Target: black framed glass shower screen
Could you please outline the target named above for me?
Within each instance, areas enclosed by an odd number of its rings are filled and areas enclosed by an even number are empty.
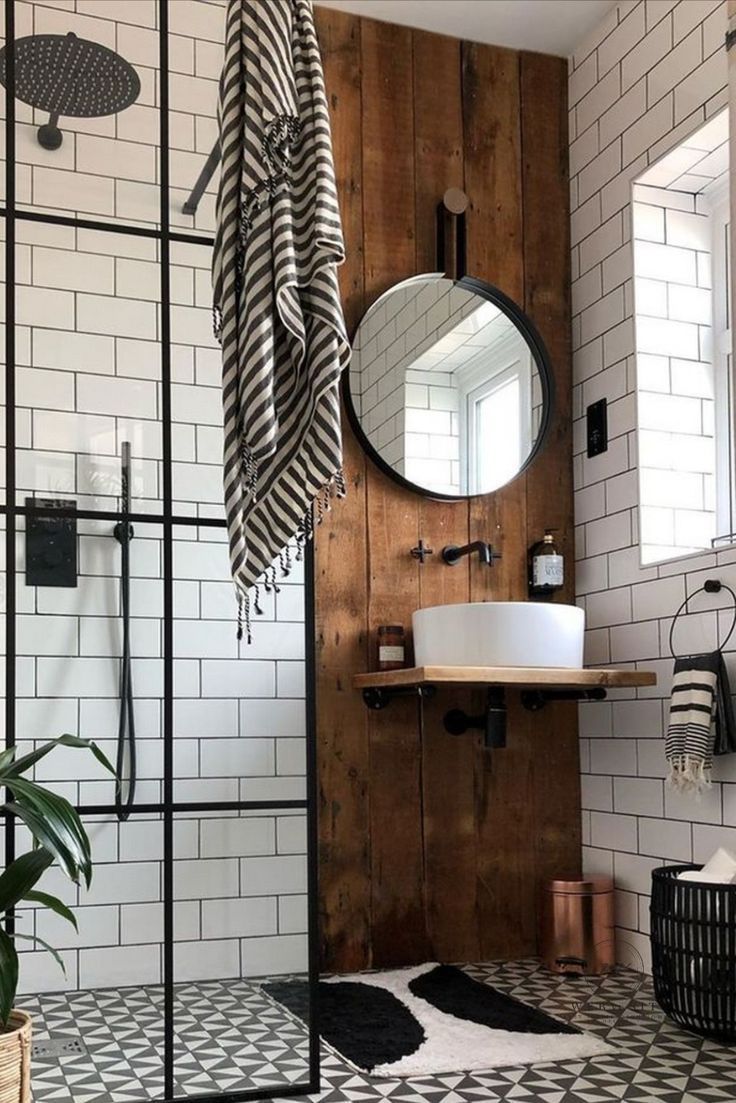
[[[17,189],[16,0],[4,0],[4,18],[6,53],[5,194],[0,213],[5,229],[5,435],[5,498],[0,507],[5,526],[6,582],[5,653],[6,657],[5,744],[14,747],[17,738],[18,600],[17,539],[30,516],[44,509],[24,500],[18,478],[16,376],[17,354],[18,224],[26,223],[123,236],[155,243],[159,279],[158,326],[160,405],[160,482],[155,501],[126,515],[129,522],[161,527],[162,714],[161,719],[162,767],[156,799],[135,802],[129,823],[143,818],[160,822],[161,992],[163,1092],[140,1097],[166,1103],[182,1100],[242,1100],[314,1094],[320,1091],[319,1040],[317,1017],[318,959],[316,747],[315,730],[314,571],[312,546],[306,548],[304,629],[306,736],[306,792],[303,798],[267,800],[239,799],[219,800],[182,800],[175,789],[175,665],[174,546],[181,532],[225,529],[225,518],[177,514],[172,476],[172,249],[179,245],[213,248],[213,237],[171,227],[172,184],[170,166],[170,134],[171,110],[169,55],[169,0],[157,0],[158,32],[158,107],[157,180],[159,216],[155,224],[28,209]],[[308,915],[307,970],[310,992],[310,1016],[305,1079],[294,1082],[259,1083],[255,1088],[177,1093],[177,978],[175,912],[177,892],[174,846],[176,824],[186,819],[267,815],[305,814],[305,883]],[[58,516],[75,515],[78,521],[118,523],[124,516],[120,508],[59,509]],[[78,803],[80,813],[93,819],[116,814],[114,801]],[[13,817],[5,815],[5,866],[17,855]],[[7,916],[8,928],[13,929],[14,915]]]

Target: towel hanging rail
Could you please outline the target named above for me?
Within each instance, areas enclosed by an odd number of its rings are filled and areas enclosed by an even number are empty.
[[[724,590],[730,594],[733,604],[733,618],[729,629],[725,637],[718,646],[718,650],[723,650],[729,641],[736,628],[736,592],[728,585],[717,579],[707,579],[703,585],[685,598],[676,611],[671,624],[669,634],[669,649],[673,658],[679,658],[674,649],[674,631],[680,617],[689,614],[688,604],[693,598],[702,593],[718,593]]]

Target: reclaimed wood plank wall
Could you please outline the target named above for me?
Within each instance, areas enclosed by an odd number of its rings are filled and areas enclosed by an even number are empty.
[[[548,527],[555,527],[566,559],[567,581],[561,601],[574,599],[566,73],[564,59],[465,42],[317,7],[316,12],[332,119],[335,158],[348,259],[341,271],[342,297],[351,334],[367,306],[394,282],[435,268],[435,206],[448,186],[468,192],[468,269],[514,298],[531,315],[548,347],[555,374],[556,406],[547,445],[530,470],[497,493],[458,503],[435,503],[388,481],[367,459],[344,420],[345,468],[349,493],[324,520],[316,540],[317,714],[320,787],[320,856],[322,965],[336,971],[436,960],[477,960],[535,952],[539,887],[546,877],[580,872],[580,811],[576,707],[559,703],[532,715],[509,693],[508,748],[489,755],[477,734],[457,738],[443,733],[442,716],[449,707],[481,706],[480,698],[443,689],[425,709],[423,731],[414,701],[396,701],[383,713],[367,713],[351,675],[375,667],[375,631],[382,622],[411,624],[411,612],[419,606],[471,600],[526,598],[526,549]],[[437,554],[445,544],[488,539],[504,556],[492,570],[473,561],[449,570]],[[437,553],[421,568],[408,554],[421,536]]]

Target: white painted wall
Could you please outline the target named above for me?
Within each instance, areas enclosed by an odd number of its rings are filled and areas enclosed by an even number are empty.
[[[580,706],[585,869],[613,874],[617,884],[617,918],[622,958],[649,962],[648,910],[651,869],[663,862],[705,860],[719,843],[736,847],[736,758],[717,761],[713,788],[698,804],[665,789],[664,737],[672,663],[666,646],[671,617],[682,599],[712,574],[736,585],[736,550],[730,549],[641,569],[639,555],[631,182],[649,165],[727,104],[726,4],[717,0],[624,0],[578,49],[570,62],[570,103],[576,514],[578,595],[587,615],[587,662],[655,669],[660,679],[656,689],[612,694],[608,702]],[[691,617],[676,642],[683,651],[714,648],[727,618],[724,612],[712,611]],[[585,452],[585,406],[604,396],[608,398],[610,443],[607,453],[589,460]],[[714,610],[726,600],[700,597],[696,609]],[[728,664],[734,673],[733,651]]]

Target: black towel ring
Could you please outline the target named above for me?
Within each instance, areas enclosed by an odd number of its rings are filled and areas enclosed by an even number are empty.
[[[736,592],[728,585],[716,579],[707,579],[704,585],[685,598],[677,610],[672,621],[669,634],[669,647],[672,657],[676,659],[686,656],[678,656],[674,649],[673,642],[674,632],[677,622],[681,615],[689,615],[687,607],[690,600],[701,593],[717,593],[724,589],[729,593],[733,602],[733,618],[729,630],[722,642],[718,645],[718,650],[724,649],[736,629]]]

